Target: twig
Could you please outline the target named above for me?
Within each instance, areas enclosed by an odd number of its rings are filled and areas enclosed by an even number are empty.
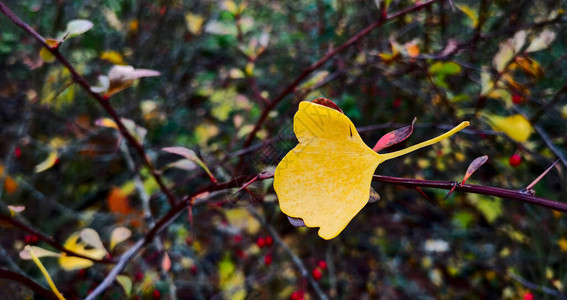
[[[58,299],[55,294],[51,291],[44,288],[38,284],[34,281],[30,279],[25,276],[8,270],[0,269],[0,277],[5,279],[15,281],[20,283],[31,289],[42,296],[48,299],[53,299],[57,300]]]
[[[248,206],[247,208],[250,213],[257,219],[270,234],[275,242],[277,244],[290,256],[293,262],[300,271],[302,277],[307,279],[315,291],[317,295],[320,299],[328,299],[327,295],[323,291],[319,285],[310,274],[300,258],[297,256],[281,238],[276,230],[266,221],[264,217],[260,215],[256,209],[252,206]]]
[[[513,279],[515,280],[524,286],[530,289],[540,291],[546,294],[552,295],[564,300],[567,299],[567,296],[556,290],[538,285],[527,280],[513,273],[509,273],[508,275]]]
[[[91,257],[80,254],[66,248],[59,243],[52,237],[44,234],[36,230],[9,216],[4,215],[0,215],[0,222],[5,222],[30,234],[37,236],[41,240],[47,243],[53,247],[69,256],[73,256],[89,260],[95,262],[99,263],[112,264],[116,262],[112,259],[105,258],[99,259],[95,259]]]
[[[85,299],[88,300],[93,300],[98,296],[112,284],[118,274],[127,266],[131,259],[135,256],[170,224],[190,205],[192,205],[193,199],[196,196],[205,192],[210,192],[224,190],[239,187],[246,182],[257,176],[258,176],[260,181],[271,177],[270,175],[262,174],[257,175],[241,176],[227,182],[212,184],[196,191],[190,195],[185,197],[182,201],[169,210],[167,214],[158,220],[155,225],[149,232],[125,253],[120,258],[118,262],[97,288]]]
[[[538,125],[534,125],[533,127],[543,140],[545,143],[554,154],[558,157],[561,162],[563,166],[567,167],[567,159],[561,150],[556,147],[551,140],[547,133]]]
[[[81,75],[78,72],[68,60],[59,52],[58,48],[53,48],[48,45],[43,37],[30,26],[9,9],[4,3],[0,2],[0,11],[5,15],[16,25],[31,35],[55,56],[55,58],[67,68],[71,74],[74,82],[78,83],[84,90],[102,106],[111,117],[118,127],[121,133],[124,137],[140,156],[153,177],[159,185],[160,189],[166,196],[169,202],[172,206],[177,203],[177,199],[166,186],[162,179],[160,174],[155,169],[149,157],[146,153],[142,145],[128,130],[123,123],[120,117],[108,100],[99,94],[91,91],[91,87],[87,80]]]
[[[466,184],[461,184],[456,186],[455,190],[458,191],[470,193],[480,194],[521,201],[527,203],[567,213],[567,203],[558,202],[534,196],[519,190],[512,190],[500,188]],[[379,175],[373,175],[373,181],[391,183],[397,184],[408,187],[425,187],[449,190],[455,187],[454,182],[417,179],[403,178]]]

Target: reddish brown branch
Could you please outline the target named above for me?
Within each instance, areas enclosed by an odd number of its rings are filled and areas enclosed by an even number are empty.
[[[457,184],[455,188],[455,182],[415,179],[394,177],[379,175],[374,175],[373,181],[397,184],[410,188],[423,187],[451,190],[453,188],[457,191],[486,195],[509,199],[516,200],[526,203],[532,204],[551,209],[567,213],[567,203],[558,202],[534,196],[521,190],[512,190],[500,188],[466,184]]]
[[[18,282],[29,288],[38,294],[48,299],[52,299],[57,300],[57,296],[51,291],[44,288],[38,284],[34,281],[18,273],[2,269],[0,269],[0,278],[2,278]]]
[[[88,82],[59,51],[58,48],[53,48],[48,45],[43,37],[30,26],[22,20],[7,7],[4,3],[0,2],[0,11],[10,19],[13,23],[27,32],[37,40],[56,57],[56,59],[66,67],[72,75],[73,81],[77,83],[92,97],[104,108],[118,126],[121,133],[124,137],[137,152],[140,156],[153,177],[158,184],[161,190],[166,196],[170,204],[174,206],[177,202],[177,199],[166,186],[160,175],[155,169],[151,161],[147,155],[141,143],[127,130],[120,117],[108,100],[104,98],[100,95],[91,91],[91,87]]]
[[[99,263],[112,264],[116,262],[115,260],[106,258],[98,259],[94,259],[90,257],[80,254],[66,248],[59,243],[52,237],[44,234],[36,230],[9,216],[4,215],[0,215],[0,222],[4,222],[9,224],[15,227],[32,235],[37,236],[41,240],[45,242],[53,247],[69,256],[73,256],[82,258],[87,259],[91,261]]]
[[[392,20],[394,20],[407,14],[423,9],[439,0],[429,0],[405,9],[381,18],[368,26],[341,45],[308,67],[304,69],[302,73],[290,84],[272,101],[264,108],[260,117],[256,123],[254,128],[248,136],[243,146],[244,149],[250,145],[271,111],[289,94],[295,91],[298,85],[312,73],[337,54],[343,51],[357,42],[369,33],[374,29]]]

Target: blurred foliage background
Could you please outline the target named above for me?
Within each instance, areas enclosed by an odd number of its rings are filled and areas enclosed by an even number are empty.
[[[442,1],[384,24],[318,68],[273,110],[250,147],[242,147],[264,108],[310,65],[381,17],[381,9],[391,13],[420,3],[405,1],[318,0],[314,1],[116,1],[56,1],[24,0],[3,2],[45,37],[58,38],[70,20],[85,19],[95,24],[91,30],[60,45],[60,50],[93,85],[116,64],[160,71],[162,76],[145,78],[109,99],[120,115],[131,120],[149,156],[175,194],[183,197],[210,183],[206,173],[194,163],[160,150],[165,147],[181,146],[192,149],[220,182],[272,169],[295,144],[291,122],[299,101],[326,97],[336,102],[355,124],[370,147],[384,134],[418,118],[413,136],[395,149],[429,138],[466,119],[473,125],[449,140],[378,167],[377,174],[460,182],[471,160],[485,154],[490,158],[467,182],[521,190],[559,158],[563,160],[533,188],[537,196],[565,202],[567,129],[565,3],[561,1]],[[318,298],[285,247],[289,247],[328,297],[343,299],[517,299],[566,297],[567,218],[563,214],[505,199],[457,192],[444,201],[446,190],[425,191],[439,206],[434,206],[415,191],[392,185],[372,183],[382,200],[367,205],[338,237],[326,242],[317,236],[316,229],[294,228],[280,211],[270,179],[250,185],[251,193],[228,190],[204,195],[189,215],[182,213],[158,240],[130,263],[122,274],[132,282],[131,297],[149,299],[215,299]],[[168,212],[169,204],[141,160],[113,128],[102,126],[106,112],[80,88],[61,64],[43,61],[38,43],[2,15],[0,22],[0,188],[1,214],[10,215],[9,205],[26,207],[14,217],[63,243],[72,233],[93,227],[107,247],[114,229],[125,226],[133,236],[109,252],[117,257],[147,232],[153,221]],[[9,225],[0,223],[0,268],[22,273],[47,287],[36,265],[17,256],[26,243],[53,250],[49,245]],[[41,258],[58,287],[68,299],[83,298],[105,277],[111,266],[99,263],[88,269],[65,271],[56,258]],[[103,294],[105,299],[126,298],[125,291],[115,284]],[[4,290],[29,295],[22,286],[0,279]],[[512,119],[498,119],[520,114],[530,121],[527,127],[518,129]],[[529,139],[514,138],[517,130]]]

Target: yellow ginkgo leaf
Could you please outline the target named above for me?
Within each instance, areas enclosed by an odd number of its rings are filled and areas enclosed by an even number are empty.
[[[310,102],[301,102],[294,118],[294,128],[299,144],[286,155],[276,168],[274,176],[274,188],[278,196],[281,210],[287,215],[294,218],[301,218],[307,227],[320,227],[318,234],[325,239],[335,238],[368,202],[372,177],[377,166],[384,161],[435,143],[452,135],[467,126],[469,122],[464,122],[450,131],[438,137],[402,150],[385,154],[378,154],[368,147],[362,140],[353,124],[347,116],[331,108]]]
[[[106,251],[101,249],[93,248],[83,242],[79,242],[80,232],[75,232],[67,239],[64,245],[65,248],[79,254],[89,257],[93,259],[102,259],[106,255]],[[93,262],[90,260],[78,257],[68,256],[63,253],[59,260],[59,264],[63,269],[68,271],[87,268],[93,265]]]

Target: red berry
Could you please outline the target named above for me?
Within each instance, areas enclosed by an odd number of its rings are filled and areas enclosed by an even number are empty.
[[[192,238],[191,237],[190,235],[189,237],[187,237],[185,241],[188,246],[191,246],[193,242]]]
[[[257,246],[261,248],[265,246],[265,239],[261,237],[259,237],[256,242]]]
[[[401,106],[401,102],[402,102],[400,98],[395,98],[392,105],[393,105],[393,108],[399,108]]]
[[[141,272],[139,272],[135,274],[135,279],[136,281],[140,281],[144,278],[144,274]]]
[[[246,255],[244,251],[240,249],[238,249],[236,250],[236,254],[240,259],[241,257],[241,259],[246,257]]]
[[[514,154],[510,157],[509,162],[510,166],[515,167],[516,167],[520,165],[522,160],[520,155],[518,154]]]
[[[198,270],[198,269],[196,265],[194,265],[190,267],[190,270],[193,275],[196,275]]]
[[[320,280],[322,276],[321,270],[318,268],[316,268],[312,270],[312,275],[315,280]]]
[[[265,242],[267,246],[272,246],[273,244],[273,240],[271,236],[267,236],[265,239]]]
[[[18,158],[21,156],[21,149],[18,147],[17,146],[14,150],[14,155],[17,159]]]
[[[86,272],[86,270],[84,269],[82,269],[78,271],[78,276],[83,277],[85,276]]]
[[[521,96],[517,94],[514,94],[512,97],[512,101],[514,104],[518,104],[522,103],[522,99],[523,100]]]
[[[34,235],[30,234],[24,236],[24,241],[27,245],[28,244],[34,243],[38,241],[38,237]]]
[[[527,292],[524,296],[524,300],[532,300],[534,299],[534,295],[530,292]]]
[[[304,293],[301,289],[300,291],[295,291],[291,294],[290,299],[291,300],[303,300],[304,298]]]
[[[153,294],[153,298],[155,299],[159,299],[161,298],[161,294],[159,290],[157,289],[155,289],[152,294]]]
[[[242,236],[240,235],[235,235],[234,238],[234,242],[238,243],[242,241]]]
[[[268,267],[272,262],[272,256],[270,255],[266,255],[264,258],[264,262]]]
[[[327,264],[324,260],[320,260],[318,263],[319,268],[323,270],[325,270],[327,268]]]

